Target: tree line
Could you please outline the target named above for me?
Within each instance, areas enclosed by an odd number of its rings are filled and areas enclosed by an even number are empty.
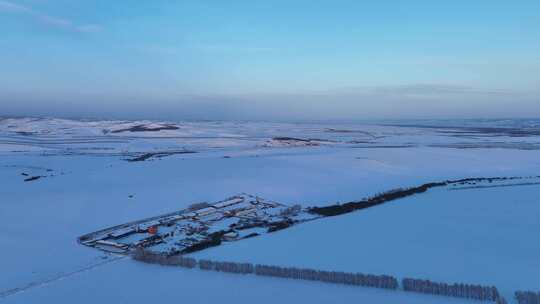
[[[253,274],[262,276],[266,276],[304,280],[317,281],[341,284],[388,289],[397,289],[399,286],[398,280],[392,276],[384,275],[378,275],[329,271],[291,267],[283,267],[277,266],[246,263],[226,262],[215,261],[203,259],[199,260],[179,255],[169,255],[139,248],[131,254],[135,260],[147,263],[192,268],[198,267],[203,270],[245,274]]]
[[[484,301],[496,301],[500,299],[500,295],[496,287],[492,286],[485,286],[468,284],[458,283],[451,284],[434,282],[427,280],[404,278],[402,281],[404,291],[446,296],[452,297],[474,299]]]
[[[216,261],[205,259],[198,260],[180,255],[171,255],[164,253],[154,252],[143,248],[139,248],[130,253],[133,259],[147,263],[171,266],[178,266],[192,269],[197,267],[202,270],[242,274],[248,274],[301,280],[316,281],[339,284],[396,290],[401,286],[394,276],[319,270],[305,268],[285,267],[270,265]],[[483,301],[492,301],[498,304],[507,304],[506,300],[502,297],[496,287],[458,283],[451,284],[420,279],[404,278],[401,285],[404,291],[451,297],[471,299]],[[519,304],[540,304],[540,293],[528,291],[516,291],[515,296]]]
[[[187,268],[193,268],[197,266],[197,262],[194,258],[184,257],[180,255],[169,255],[161,253],[157,253],[149,250],[144,250],[143,248],[139,248],[131,253],[132,258],[138,261],[153,264],[165,265],[172,266],[179,266]]]
[[[468,178],[456,180],[448,180],[440,182],[436,182],[426,183],[419,186],[407,188],[399,188],[387,191],[359,201],[354,201],[341,204],[337,204],[321,207],[312,207],[308,208],[309,213],[325,216],[335,216],[344,214],[358,210],[364,209],[383,204],[387,202],[425,192],[430,189],[454,184],[461,184],[481,182],[488,182],[523,179],[523,177],[481,177],[477,178]]]
[[[397,279],[391,276],[383,275],[376,275],[357,273],[353,273],[330,271],[323,271],[311,269],[303,269],[292,267],[283,267],[257,264],[255,267],[255,274],[257,275],[278,277],[305,280],[318,281],[341,284],[390,289],[397,289],[399,286]]]
[[[307,210],[311,213],[326,216],[335,216],[344,214],[358,210],[369,208],[378,205],[394,200],[425,192],[430,188],[444,186],[448,184],[445,181],[440,183],[429,183],[410,188],[400,188],[394,189],[381,193],[369,198],[354,202],[350,202],[342,204],[338,204],[322,207],[312,207]]]
[[[250,274],[254,272],[254,268],[253,264],[249,263],[222,262],[213,261],[209,260],[199,260],[198,263],[200,269],[205,270],[210,270],[224,272],[235,273],[246,274]]]
[[[515,297],[517,300],[519,304],[540,304],[540,292],[524,291],[519,291],[515,292]]]

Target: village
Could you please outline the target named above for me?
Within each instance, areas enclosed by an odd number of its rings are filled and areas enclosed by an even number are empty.
[[[303,208],[299,205],[289,206],[244,193],[210,204],[205,202],[192,204],[186,209],[119,225],[86,234],[77,239],[80,244],[111,253],[128,254],[137,249],[148,249],[157,253],[170,255],[186,254],[219,245],[223,242],[236,241],[284,229],[299,223],[324,217],[344,214],[379,205],[398,199],[425,192],[432,188],[450,186],[449,190],[455,190],[482,187],[502,187],[537,184],[535,175],[527,177],[506,177],[474,178],[428,183],[415,187],[394,189],[357,201],[319,207],[311,207]]]
[[[299,205],[290,206],[266,200],[247,194],[240,194],[212,204],[204,203],[193,204],[187,209],[116,226],[90,233],[78,238],[80,244],[108,252],[126,254],[138,248],[149,248],[153,251],[172,255],[192,252],[219,245],[223,241],[235,241],[283,229],[304,221],[314,219],[321,216],[311,214],[302,209]]]

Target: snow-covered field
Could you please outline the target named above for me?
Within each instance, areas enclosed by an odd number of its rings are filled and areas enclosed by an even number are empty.
[[[411,126],[364,124],[304,124],[233,122],[78,121],[58,119],[0,119],[0,238],[3,248],[0,261],[0,300],[9,303],[95,303],[99,302],[140,303],[155,299],[207,303],[222,300],[226,302],[296,302],[309,298],[313,303],[348,302],[391,303],[462,303],[467,301],[363,288],[188,270],[147,265],[124,259],[103,263],[115,258],[77,244],[76,237],[109,226],[182,209],[195,202],[213,202],[244,192],[291,205],[314,206],[356,200],[391,188],[413,186],[426,182],[473,177],[540,175],[540,135],[537,125],[491,125]],[[514,187],[459,190],[451,191],[440,189],[359,212],[300,225],[283,231],[210,249],[196,254],[213,259],[315,267],[428,278],[434,280],[494,284],[509,298],[515,289],[540,289],[533,276],[540,263],[540,247],[534,239],[538,229],[540,185]]]
[[[509,299],[515,290],[536,290],[540,288],[538,278],[540,244],[535,241],[535,232],[540,231],[538,200],[540,192],[540,185],[524,185],[520,186],[457,190],[437,189],[421,195],[400,200],[378,207],[337,217],[327,218],[296,226],[269,237],[254,238],[235,243],[230,243],[193,254],[194,257],[241,261],[265,264],[292,265],[309,268],[355,272],[385,273],[403,277],[422,278],[445,282],[465,282],[497,287]]]

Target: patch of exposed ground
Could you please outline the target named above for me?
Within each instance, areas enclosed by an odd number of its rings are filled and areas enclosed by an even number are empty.
[[[195,151],[184,150],[180,151],[176,151],[156,152],[151,152],[139,154],[131,158],[126,159],[126,161],[131,162],[136,162],[145,161],[153,159],[158,159],[169,156],[179,154],[189,154],[198,153]]]
[[[110,133],[134,132],[156,132],[164,130],[177,130],[180,128],[179,127],[173,124],[163,124],[165,125],[154,126],[142,125],[138,125],[128,128],[121,129],[110,131]],[[109,133],[106,131],[104,131],[104,133]]]

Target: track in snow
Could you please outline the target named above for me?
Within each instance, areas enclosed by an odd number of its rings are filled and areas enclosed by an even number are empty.
[[[20,293],[24,292],[30,289],[47,285],[78,274],[87,271],[91,270],[104,265],[124,259],[127,256],[117,256],[108,259],[104,261],[87,266],[84,267],[71,272],[63,273],[50,278],[39,281],[31,282],[24,286],[6,290],[4,291],[0,291],[0,299]]]

